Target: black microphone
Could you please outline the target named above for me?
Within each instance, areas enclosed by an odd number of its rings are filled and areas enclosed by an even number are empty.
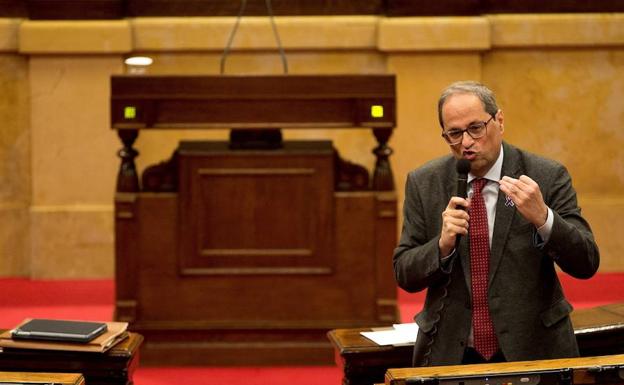
[[[457,161],[456,165],[456,169],[458,174],[457,189],[457,196],[463,198],[467,198],[467,184],[468,174],[471,168],[471,164],[469,160],[462,158]]]
[[[467,184],[468,174],[471,168],[471,164],[469,160],[462,158],[457,161],[456,165],[456,169],[458,174],[457,185],[457,196],[463,198],[467,198]],[[456,237],[455,249],[457,250],[459,246],[461,235],[457,234]]]

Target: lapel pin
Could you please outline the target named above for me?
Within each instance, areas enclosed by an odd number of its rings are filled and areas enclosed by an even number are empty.
[[[505,199],[505,206],[510,207],[514,207],[515,205],[512,199],[508,196],[506,196]]]

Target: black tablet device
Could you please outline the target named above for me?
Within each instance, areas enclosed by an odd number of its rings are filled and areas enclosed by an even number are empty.
[[[106,323],[96,322],[76,321],[41,319],[32,319],[12,331],[12,338],[24,340],[45,340],[87,343],[99,335],[107,331],[107,327]]]

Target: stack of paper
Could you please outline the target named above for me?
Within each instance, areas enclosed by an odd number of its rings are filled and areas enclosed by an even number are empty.
[[[370,332],[360,332],[360,334],[379,345],[391,345],[395,346],[406,345],[414,345],[418,331],[418,325],[415,323],[406,323],[404,324],[394,324],[392,328],[387,328],[379,330],[375,330]]]

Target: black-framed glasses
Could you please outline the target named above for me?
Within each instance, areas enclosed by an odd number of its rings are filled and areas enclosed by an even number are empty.
[[[446,131],[442,131],[442,137],[446,140],[448,144],[453,145],[459,144],[463,139],[464,132],[468,134],[472,139],[477,139],[482,137],[486,135],[487,131],[487,124],[496,116],[492,115],[487,121],[480,121],[470,124],[467,128],[463,129],[453,129]]]

